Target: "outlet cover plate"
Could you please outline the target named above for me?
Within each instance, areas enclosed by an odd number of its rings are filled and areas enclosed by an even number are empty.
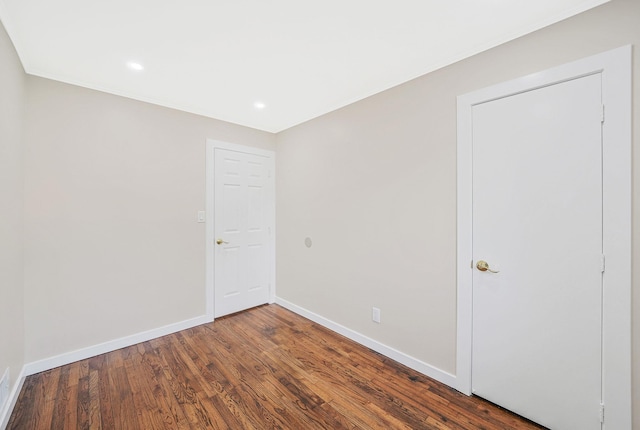
[[[372,310],[372,318],[373,322],[380,323],[380,309],[375,307],[373,307]]]

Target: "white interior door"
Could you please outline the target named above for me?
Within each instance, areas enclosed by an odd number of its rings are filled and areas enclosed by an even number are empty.
[[[473,106],[473,273],[472,392],[552,429],[577,430],[599,429],[602,374],[602,143],[601,134],[602,106],[600,74],[595,74]],[[485,260],[495,272],[475,270],[478,260]]]
[[[215,148],[214,157],[215,184],[214,189],[214,235],[215,239],[214,266],[214,315],[218,317],[246,309],[269,302],[271,293],[272,260],[272,236],[273,190],[271,174],[273,170],[273,158],[255,154],[219,148]]]

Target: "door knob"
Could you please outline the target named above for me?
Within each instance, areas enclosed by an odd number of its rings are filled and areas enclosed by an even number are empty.
[[[222,243],[227,244],[230,242],[224,241],[224,240],[219,238],[219,239],[216,240],[216,243],[219,245],[224,244]]]
[[[490,269],[489,265],[486,261],[482,260],[479,260],[476,265],[477,269],[484,272],[484,271],[488,271],[492,273],[499,273],[499,271],[497,271]]]

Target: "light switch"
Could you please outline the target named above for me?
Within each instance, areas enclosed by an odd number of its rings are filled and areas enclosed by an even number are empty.
[[[205,221],[205,211],[198,211],[197,214],[197,222],[200,223],[204,223]]]

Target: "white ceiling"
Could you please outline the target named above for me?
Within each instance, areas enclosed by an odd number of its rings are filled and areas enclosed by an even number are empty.
[[[0,0],[0,16],[28,73],[203,115],[271,132],[280,131],[603,3],[607,0],[229,0]],[[133,61],[144,65],[144,71],[132,71],[126,64]],[[257,110],[253,104],[259,101],[267,106]]]

